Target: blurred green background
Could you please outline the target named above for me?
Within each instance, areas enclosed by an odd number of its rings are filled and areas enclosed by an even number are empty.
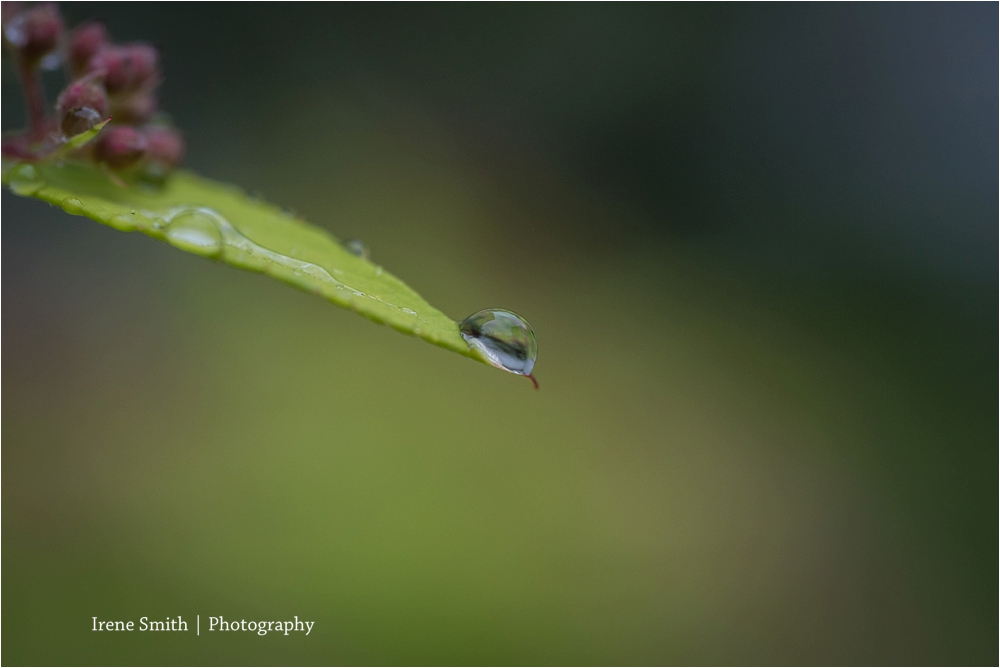
[[[70,24],[100,16],[117,40],[150,39],[163,53],[162,103],[188,135],[190,168],[258,192],[339,236],[364,238],[374,258],[455,319],[493,305],[525,315],[538,334],[540,387],[406,337],[261,276],[240,272],[3,192],[3,664],[994,664],[998,661],[997,362],[998,5],[332,5],[77,3],[63,7]],[[92,633],[90,620],[196,616],[316,620],[311,635]],[[3,123],[10,130],[23,119],[15,78],[4,63]]]

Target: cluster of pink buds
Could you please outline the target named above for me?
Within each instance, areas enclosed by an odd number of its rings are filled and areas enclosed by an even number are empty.
[[[109,39],[105,26],[98,22],[86,23],[67,34],[57,7],[52,3],[3,2],[3,46],[16,58],[28,106],[29,128],[25,133],[3,138],[3,155],[29,160],[45,159],[70,138],[93,128],[110,117],[111,121],[95,139],[77,152],[77,157],[93,160],[114,170],[140,171],[151,176],[161,176],[180,165],[186,146],[179,131],[157,119],[158,105],[155,91],[161,80],[157,49],[146,43],[113,44]],[[57,98],[54,116],[48,115],[39,70],[49,63],[63,63],[70,82]]]

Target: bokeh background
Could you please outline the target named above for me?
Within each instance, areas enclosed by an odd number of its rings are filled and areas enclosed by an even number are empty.
[[[540,387],[405,336],[259,275],[243,273],[3,192],[2,660],[4,664],[996,664],[998,657],[997,365],[998,13],[997,4],[360,5],[76,3],[63,6],[70,23],[102,17],[117,40],[146,39],[163,48],[162,103],[188,135],[190,168],[256,192],[342,237],[363,237],[376,259],[456,320],[490,305],[525,315],[538,334]],[[312,635],[92,633],[90,620],[197,615],[252,619],[312,618]],[[3,124],[14,129],[24,117],[15,79],[4,63]]]

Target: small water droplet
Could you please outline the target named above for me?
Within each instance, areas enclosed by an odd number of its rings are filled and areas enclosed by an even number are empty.
[[[512,373],[529,377],[537,387],[537,383],[531,374],[537,355],[537,344],[533,330],[525,320],[513,312],[501,309],[484,309],[466,318],[460,325],[460,333],[469,345],[483,354],[492,365]]]
[[[85,215],[85,209],[83,204],[78,198],[68,197],[64,199],[61,202],[63,210],[72,215]]]
[[[212,217],[196,210],[179,213],[172,217],[164,233],[167,240],[173,245],[183,250],[208,257],[213,257],[219,255],[223,246],[223,237],[218,225]]]
[[[34,195],[44,186],[44,182],[40,178],[37,171],[34,166],[22,163],[12,168],[9,178],[9,186],[12,191],[19,195],[26,196]]]
[[[409,315],[416,315],[416,313],[414,310],[407,308],[403,307],[402,310],[403,312],[408,314]]]
[[[367,246],[359,239],[350,239],[343,242],[343,246],[349,253],[366,260],[370,260],[370,252]]]
[[[147,221],[143,216],[137,216],[135,210],[130,213],[120,213],[113,216],[108,220],[108,224],[115,229],[125,232],[130,232],[139,228],[142,223]]]

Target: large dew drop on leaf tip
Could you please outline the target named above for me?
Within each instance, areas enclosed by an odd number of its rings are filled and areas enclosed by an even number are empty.
[[[469,345],[483,354],[493,366],[515,374],[527,376],[533,380],[532,371],[537,355],[537,344],[533,330],[525,320],[513,312],[501,309],[484,309],[466,318],[460,325],[460,333]]]
[[[177,214],[171,217],[164,231],[164,235],[168,242],[182,250],[208,257],[215,257],[221,253],[223,246],[223,235],[215,219],[200,211],[194,210]]]

